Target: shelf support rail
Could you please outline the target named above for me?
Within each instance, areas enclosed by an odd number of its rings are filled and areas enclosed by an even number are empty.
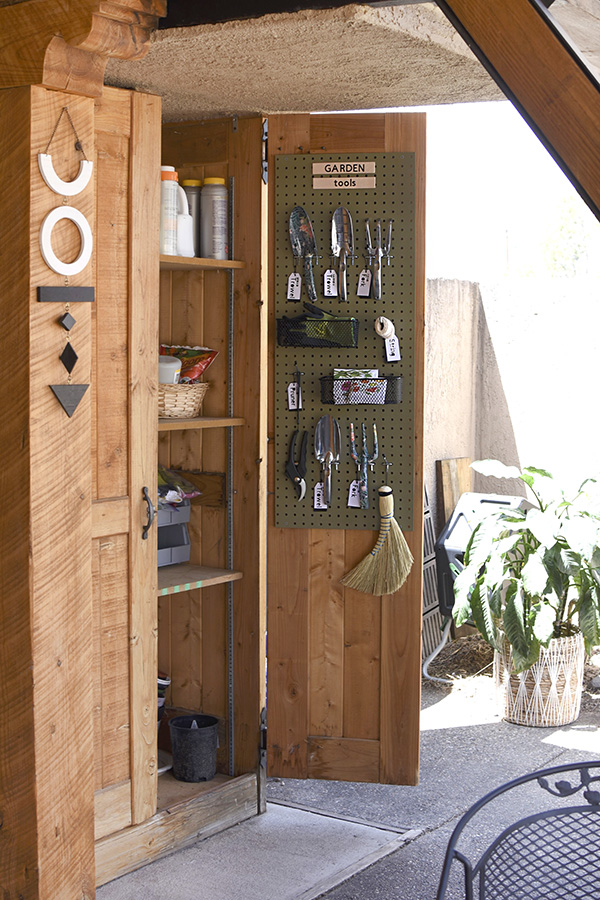
[[[235,766],[234,727],[235,723],[234,706],[234,585],[230,581],[227,585],[228,673],[228,720],[229,742],[228,747],[230,776],[234,776]],[[227,567],[232,570],[234,565],[233,542],[233,499],[234,495],[233,480],[233,427],[227,427]],[[231,268],[228,272],[228,416],[233,418],[234,400],[233,380],[234,372],[234,272]],[[234,177],[230,175],[228,200],[229,246],[229,257],[234,260],[234,198],[235,182]]]

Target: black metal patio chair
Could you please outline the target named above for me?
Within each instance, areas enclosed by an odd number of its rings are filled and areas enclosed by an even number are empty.
[[[490,792],[472,806],[460,819],[449,841],[436,900],[456,900],[460,898],[484,900],[600,900],[600,760],[576,764],[570,763],[540,770],[515,779]]]

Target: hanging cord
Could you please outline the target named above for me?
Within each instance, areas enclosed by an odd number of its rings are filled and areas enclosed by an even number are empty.
[[[84,158],[87,162],[87,157],[82,144],[79,138],[69,111],[68,106],[64,106],[61,111],[58,118],[45,150],[45,154],[48,154],[51,142],[54,138],[61,121],[63,114],[66,114],[76,139],[75,149],[82,152]]]
[[[453,680],[436,677],[429,674],[428,671],[429,664],[438,656],[446,643],[452,623],[452,618],[450,615],[445,622],[441,640],[439,644],[429,656],[425,660],[422,665],[422,672],[424,677],[431,681],[447,684],[453,684]]]

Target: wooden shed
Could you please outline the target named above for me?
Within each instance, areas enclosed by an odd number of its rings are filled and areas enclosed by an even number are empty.
[[[97,885],[265,810],[266,774],[412,784],[418,779],[423,513],[423,480],[425,115],[416,114],[272,115],[162,124],[160,96],[102,85],[106,55],[140,56],[166,5],[164,0],[65,3],[57,0],[1,4],[0,183],[1,420],[3,432],[0,594],[0,679],[4,704],[0,737],[0,886],[7,900],[90,900]],[[378,533],[376,504],[348,526],[345,495],[351,470],[346,427],[336,518],[315,514],[312,493],[319,465],[311,458],[309,492],[301,516],[293,488],[281,474],[296,417],[282,415],[282,395],[299,357],[282,355],[275,326],[286,305],[281,286],[294,264],[285,227],[292,199],[309,201],[320,228],[329,226],[332,200],[313,163],[371,162],[383,187],[390,168],[403,194],[394,199],[395,261],[392,268],[398,329],[404,349],[402,409],[357,410],[355,422],[377,418],[402,527],[416,564],[399,592],[376,597],[342,587],[339,579],[370,552]],[[160,164],[175,166],[181,178],[222,177],[229,188],[232,246],[229,260],[159,255]],[[169,707],[203,712],[220,719],[216,777],[208,782],[185,783],[158,771],[156,671],[170,674]],[[159,418],[157,404],[158,343],[207,346],[218,351],[200,416],[185,419]],[[157,463],[187,473],[203,491],[190,512],[190,563],[156,569]],[[328,406],[316,383],[338,360],[297,352],[307,371],[304,429],[313,434],[317,414],[335,412],[347,426],[355,411]],[[364,305],[352,307],[365,334],[373,326]],[[582,166],[581,179],[590,194],[599,187]],[[378,207],[359,208],[376,219]]]

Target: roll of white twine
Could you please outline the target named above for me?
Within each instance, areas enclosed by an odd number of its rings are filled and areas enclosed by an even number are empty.
[[[378,317],[374,323],[376,333],[383,339],[387,339],[395,335],[395,328],[392,321],[384,317]]]

